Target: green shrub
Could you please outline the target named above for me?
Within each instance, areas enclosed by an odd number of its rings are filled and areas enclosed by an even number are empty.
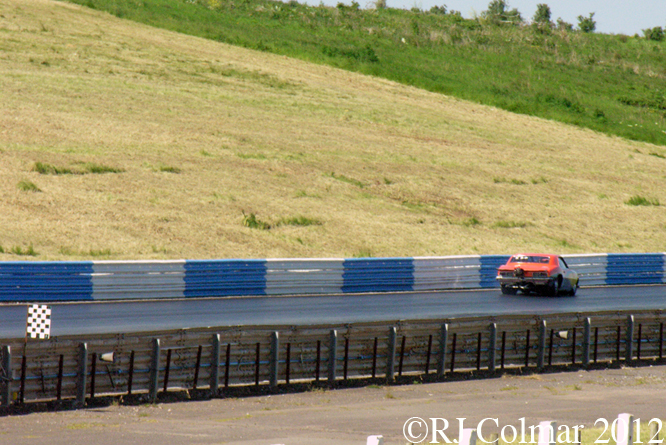
[[[590,13],[588,18],[581,15],[578,18],[578,27],[582,32],[587,33],[591,33],[595,31],[596,27],[596,22],[593,18],[595,13]]]
[[[660,42],[664,40],[664,29],[661,27],[653,27],[655,28],[644,29],[643,32],[645,39],[653,41],[657,41]]]
[[[18,183],[18,186],[19,190],[29,192],[41,192],[41,189],[36,185],[32,182],[27,180],[23,180]]]

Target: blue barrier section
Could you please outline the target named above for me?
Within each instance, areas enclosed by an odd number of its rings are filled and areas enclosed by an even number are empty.
[[[664,272],[664,254],[608,254],[608,260],[606,274],[606,285],[612,285],[658,284],[663,282]]]
[[[93,262],[0,262],[0,301],[25,302],[54,301],[73,301],[92,300],[93,287],[91,277],[93,266]]]
[[[240,296],[249,295],[266,295],[266,260],[187,260],[184,265],[185,273],[184,280],[185,284],[184,297]]]
[[[497,275],[497,271],[499,267],[507,262],[511,255],[487,255],[480,257],[480,266],[479,273],[480,275],[479,288],[499,288],[499,284],[496,279]]]
[[[342,293],[367,292],[394,292],[409,291],[413,290],[414,280],[414,266],[413,259],[409,258],[387,258],[383,259],[379,258],[375,259],[348,259],[343,262],[343,282]]]

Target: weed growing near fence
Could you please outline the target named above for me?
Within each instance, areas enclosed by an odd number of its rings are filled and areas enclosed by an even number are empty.
[[[36,252],[31,242],[31,244],[28,247],[24,249],[23,247],[19,246],[13,246],[10,251],[12,254],[20,256],[35,256],[39,255],[37,251]]]

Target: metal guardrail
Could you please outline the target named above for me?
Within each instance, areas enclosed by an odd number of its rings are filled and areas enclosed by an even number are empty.
[[[498,287],[495,279],[497,268],[507,260],[507,255],[487,255],[483,256],[465,256],[405,258],[221,260],[53,262],[0,262],[0,301],[27,302],[199,297],[218,296],[319,294],[373,292],[423,291],[432,290],[489,288]],[[598,254],[565,256],[570,266],[579,272],[582,286],[666,283],[666,253],[646,254]]]
[[[541,370],[556,365],[592,366],[597,363],[630,363],[635,360],[664,360],[664,312],[653,311],[619,311],[588,314],[563,314],[543,316],[507,316],[323,326],[288,327],[283,326],[210,328],[136,334],[54,337],[45,341],[23,343],[22,338],[8,342],[2,348],[0,378],[0,405],[5,407],[33,401],[61,401],[82,406],[102,395],[139,394],[150,402],[157,401],[160,394],[181,390],[205,390],[214,398],[235,387],[273,388],[298,382],[309,384],[335,386],[354,378],[374,378],[389,382],[402,378],[432,380],[446,380],[449,373],[482,371],[491,376],[510,368]]]

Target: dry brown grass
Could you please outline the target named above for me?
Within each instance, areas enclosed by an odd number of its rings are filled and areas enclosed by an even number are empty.
[[[154,29],[68,4],[44,0],[0,0],[0,232],[1,260],[27,259],[10,253],[12,247],[33,245],[41,260],[72,259],[225,258],[401,256],[508,253],[523,250],[571,252],[666,251],[666,160],[650,153],[664,153],[663,148],[608,137],[556,123],[516,115],[368,77]],[[37,161],[72,170],[88,162],[123,169],[123,173],[44,175],[32,170]],[[624,204],[634,194],[661,201],[662,206],[635,207]],[[273,226],[269,231],[243,226],[243,216],[252,214]],[[322,222],[307,226],[275,225],[282,219],[302,216]],[[32,181],[42,192],[19,190],[20,181]]]

